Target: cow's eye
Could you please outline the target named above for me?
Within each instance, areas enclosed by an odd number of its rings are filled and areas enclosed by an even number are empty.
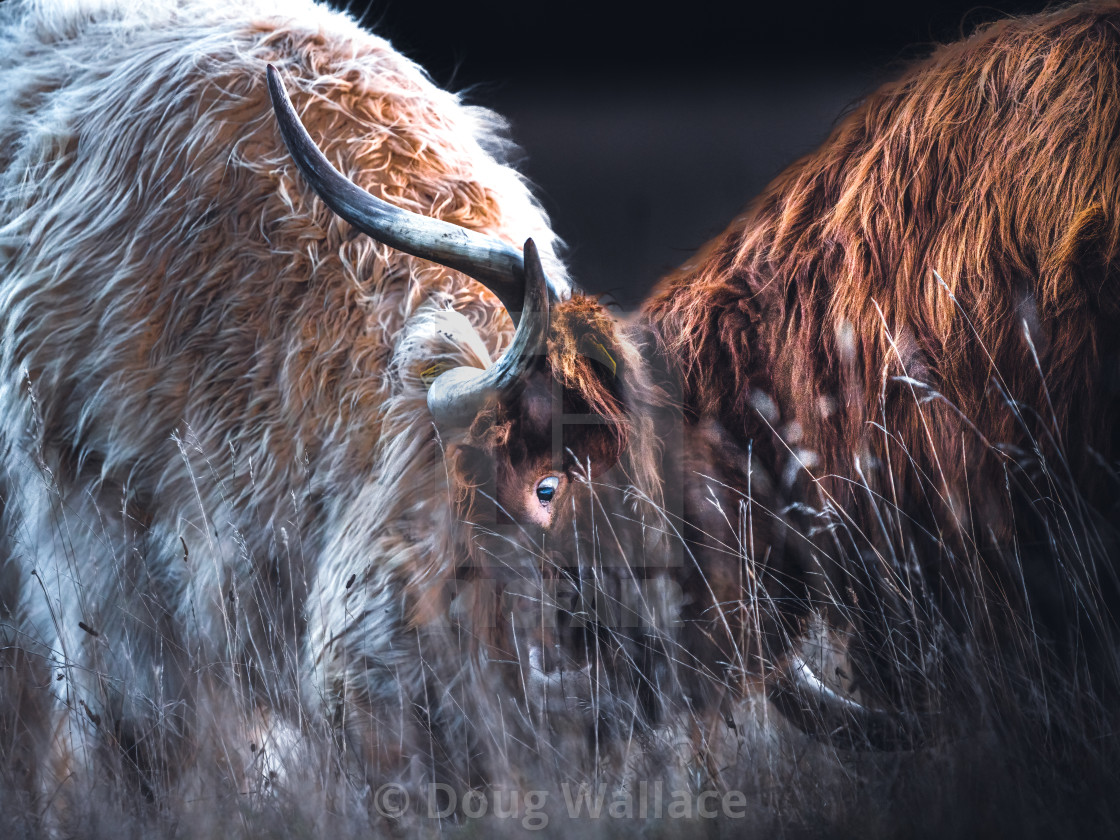
[[[542,505],[546,505],[550,504],[554,497],[559,485],[559,478],[555,476],[548,476],[540,481],[537,485],[536,490],[536,494],[538,499]]]

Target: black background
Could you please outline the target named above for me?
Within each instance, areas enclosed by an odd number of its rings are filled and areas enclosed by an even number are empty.
[[[984,7],[957,1],[930,6],[899,4],[792,3],[763,5],[700,2],[665,4],[490,2],[444,4],[412,0],[390,0],[369,5],[351,3],[349,11],[427,69],[440,86],[467,92],[469,101],[492,107],[510,119],[513,137],[526,152],[522,164],[564,240],[575,280],[589,290],[609,293],[625,307],[634,306],[658,277],[679,264],[730,221],[763,186],[788,163],[817,146],[843,111],[937,43],[955,40],[990,19],[1042,10],[1042,0],[1004,0]]]

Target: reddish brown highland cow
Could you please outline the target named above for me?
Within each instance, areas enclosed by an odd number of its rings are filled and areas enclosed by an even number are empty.
[[[770,553],[771,594],[776,598],[822,588],[836,595],[885,689],[891,677],[923,661],[916,616],[935,616],[974,643],[1057,645],[1062,657],[1100,656],[1099,623],[1115,605],[1117,545],[1110,526],[1117,514],[1120,382],[1120,13],[1116,5],[1096,3],[993,24],[964,41],[941,48],[853,110],[819,149],[790,167],[715,241],[658,289],[641,318],[653,341],[646,353],[666,363],[696,424],[715,422],[740,451],[751,450],[754,505],[775,510],[792,503],[811,507],[791,515],[809,541],[787,536],[787,554]],[[728,480],[746,498],[750,479],[744,468]],[[716,528],[711,514],[689,517]]]

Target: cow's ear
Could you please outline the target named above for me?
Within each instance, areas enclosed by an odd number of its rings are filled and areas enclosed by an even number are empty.
[[[557,392],[563,395],[563,413],[572,419],[564,428],[564,446],[577,453],[581,460],[592,459],[594,473],[618,460],[627,444],[633,419],[625,385],[626,372],[640,366],[635,350],[610,312],[594,299],[578,296],[553,307],[548,340],[548,369]]]
[[[588,333],[579,338],[578,347],[579,353],[586,358],[599,364],[602,368],[601,375],[613,378],[617,378],[619,370],[619,363],[600,335]]]

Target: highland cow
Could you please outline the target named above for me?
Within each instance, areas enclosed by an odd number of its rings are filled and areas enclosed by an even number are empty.
[[[435,88],[418,68],[346,17],[310,2],[252,4],[186,0],[146,5],[9,4],[3,30],[2,254],[3,586],[1,593],[7,663],[3,728],[12,756],[45,755],[49,728],[68,767],[107,761],[148,796],[172,784],[213,720],[233,721],[241,753],[276,721],[332,721],[362,773],[402,773],[414,759],[462,744],[447,765],[478,773],[492,728],[470,709],[512,693],[528,697],[522,718],[501,722],[504,744],[533,741],[536,715],[589,703],[590,680],[550,683],[564,646],[551,639],[550,600],[570,563],[544,532],[561,533],[603,465],[646,475],[620,385],[637,356],[602,309],[571,293],[546,217],[505,158],[510,148],[498,117]],[[264,74],[270,62],[296,94],[301,116],[357,184],[417,213],[475,232],[490,261],[444,259],[491,284],[377,244],[338,219],[303,183],[276,130]],[[552,399],[564,412],[598,419],[552,431]]]
[[[871,95],[840,123],[820,149],[789,167],[727,230],[657,290],[642,312],[648,355],[667,367],[689,416],[751,459],[717,458],[730,499],[752,499],[756,521],[782,509],[781,544],[754,535],[754,556],[764,553],[773,613],[796,613],[815,600],[836,625],[853,629],[861,680],[883,706],[935,708],[951,692],[977,692],[977,673],[953,661],[952,647],[968,647],[1000,660],[1054,656],[1065,680],[1084,663],[1098,689],[1115,681],[1114,611],[1117,607],[1117,460],[1120,456],[1120,338],[1114,326],[1120,296],[1120,8],[1110,3],[1077,6],[986,26],[966,40],[943,47]],[[709,551],[708,577],[728,582],[717,596],[735,604],[734,562]],[[694,503],[685,520],[721,528]],[[725,637],[721,657],[738,644]]]

